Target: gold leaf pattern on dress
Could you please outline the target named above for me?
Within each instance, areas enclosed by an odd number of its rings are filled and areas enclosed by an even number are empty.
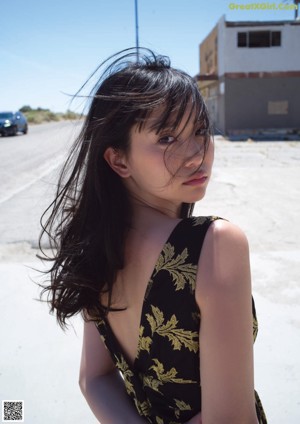
[[[105,321],[101,318],[98,318],[95,322],[95,323],[97,327],[101,327],[101,326],[105,325]]]
[[[137,357],[138,359],[141,350],[144,350],[148,352],[149,354],[150,350],[150,347],[152,343],[152,339],[149,336],[145,337],[143,336],[144,330],[144,326],[140,326],[139,333],[139,339],[137,353]]]
[[[100,337],[103,343],[106,344],[106,339],[104,335],[100,334]]]
[[[201,315],[200,310],[199,311],[193,312],[192,312],[191,316],[192,314],[192,319],[196,322],[198,323],[201,319]]]
[[[120,359],[117,355],[115,355],[116,361],[116,367],[119,369],[123,376],[126,388],[128,394],[132,394],[135,395],[135,392],[134,387],[131,381],[131,379],[134,375],[132,371],[130,369],[128,364],[123,356],[124,355],[120,355]]]
[[[101,318],[99,318],[99,320],[98,318],[96,322],[95,320],[95,324],[99,332],[101,340],[107,348],[106,343],[106,337],[102,334],[101,329],[101,327],[104,327],[105,329],[105,321]]]
[[[169,272],[172,277],[173,282],[175,283],[176,291],[184,289],[187,282],[190,286],[192,291],[196,290],[195,289],[195,283],[197,268],[197,266],[191,263],[187,263],[185,262],[188,255],[188,249],[186,248],[179,254],[175,257],[174,247],[170,243],[166,243],[161,253],[156,265],[155,270],[157,274],[161,270],[165,270]]]
[[[150,415],[151,405],[149,401],[147,400],[143,402],[137,402],[139,401],[135,398],[134,400],[136,407],[138,411],[141,416],[145,416],[146,417]]]
[[[163,419],[159,418],[161,417],[156,416],[156,424],[164,424],[164,423]]]
[[[156,330],[162,325],[164,320],[164,316],[163,314],[159,309],[159,308],[152,305],[151,306],[153,316],[149,314],[146,314],[147,320],[149,323],[151,328],[152,336]]]
[[[151,328],[152,334],[156,333],[163,337],[167,337],[172,344],[174,350],[181,350],[182,345],[188,349],[192,352],[197,352],[199,348],[198,333],[183,329],[177,328],[178,320],[174,314],[171,317],[165,324],[164,321],[164,316],[162,311],[157,307],[151,305],[153,315],[146,314],[146,316]]]
[[[159,387],[163,385],[163,383],[152,376],[144,374],[143,376],[142,374],[143,387],[148,387],[157,392],[161,394],[163,393],[159,390]]]
[[[180,416],[181,411],[186,411],[191,410],[191,406],[183,401],[182,400],[174,399],[177,408],[175,410],[175,414],[178,419]]]
[[[163,384],[168,383],[186,384],[189,383],[196,383],[196,381],[190,380],[186,380],[181,378],[177,378],[177,370],[173,367],[168,371],[165,372],[163,364],[157,359],[155,358],[151,360],[156,364],[150,367],[156,374],[159,381],[161,381]]]
[[[200,217],[192,217],[193,224],[191,225],[195,226],[202,225],[207,221],[207,217],[203,216],[198,216]],[[220,219],[218,216],[211,216],[210,218],[210,222]]]
[[[191,225],[196,226],[201,225],[206,222],[207,218],[204,216],[200,216],[198,217],[192,217],[193,224]]]

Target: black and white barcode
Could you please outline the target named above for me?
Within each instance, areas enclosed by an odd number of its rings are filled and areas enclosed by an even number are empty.
[[[2,402],[2,422],[13,422],[15,423],[20,422],[24,422],[24,401],[18,400],[5,400],[3,401]]]

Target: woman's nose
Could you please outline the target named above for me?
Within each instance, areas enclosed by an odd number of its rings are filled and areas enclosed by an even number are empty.
[[[205,148],[204,144],[198,142],[194,140],[190,140],[189,142],[189,146],[187,158],[185,162],[185,167],[190,168],[194,168],[200,166],[202,163],[204,158]]]

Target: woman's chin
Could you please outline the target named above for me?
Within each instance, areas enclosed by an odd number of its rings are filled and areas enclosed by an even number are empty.
[[[196,193],[193,195],[188,197],[188,200],[184,203],[195,203],[201,200],[205,197],[206,191],[207,190],[204,190],[200,193]]]

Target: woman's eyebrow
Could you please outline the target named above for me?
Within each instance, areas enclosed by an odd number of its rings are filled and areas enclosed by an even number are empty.
[[[146,130],[150,132],[156,131],[156,134],[159,134],[163,132],[167,132],[169,131],[173,133],[176,129],[174,126],[170,125],[161,125],[160,122],[155,122],[152,124],[146,125]]]

